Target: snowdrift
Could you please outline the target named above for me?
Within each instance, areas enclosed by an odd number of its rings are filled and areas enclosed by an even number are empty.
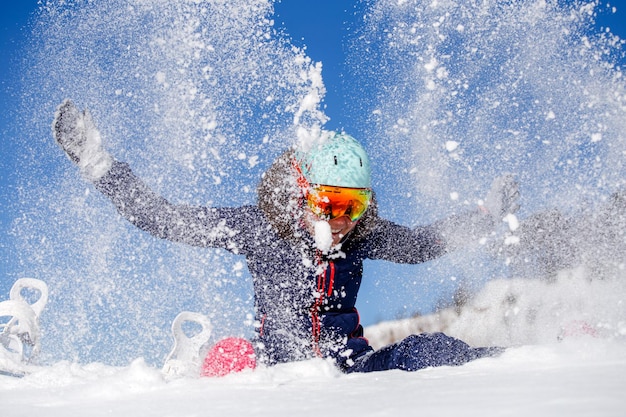
[[[514,346],[543,343],[552,343],[564,337],[581,334],[599,337],[622,338],[626,335],[626,308],[625,303],[626,285],[624,279],[590,279],[588,270],[584,267],[560,271],[554,281],[520,278],[495,280],[490,282],[463,306],[446,308],[433,314],[370,326],[366,330],[366,335],[373,346],[380,347],[415,333],[440,331],[463,340],[474,346]]]

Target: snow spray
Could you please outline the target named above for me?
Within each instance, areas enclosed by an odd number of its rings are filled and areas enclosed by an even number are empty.
[[[513,173],[520,184],[519,228],[514,231],[504,221],[496,237],[468,243],[467,253],[458,253],[409,272],[414,276],[394,277],[393,286],[397,289],[389,298],[406,297],[400,306],[430,292],[432,301],[445,306],[459,304],[488,280],[510,276],[556,280],[556,274],[581,265],[587,269],[587,279],[616,279],[616,283],[624,279],[626,208],[620,195],[626,184],[626,136],[624,60],[623,40],[606,28],[594,28],[594,20],[603,13],[613,13],[612,7],[599,1],[474,1],[376,0],[368,11],[364,26],[353,38],[352,67],[363,91],[374,91],[369,102],[358,104],[367,110],[374,183],[383,215],[408,224],[424,224],[475,207],[477,201],[485,196],[492,181],[503,173]],[[429,311],[413,307],[405,315]],[[614,306],[623,318],[624,307]]]
[[[169,324],[180,310],[201,311],[229,336],[253,329],[251,287],[243,259],[219,251],[191,248],[154,239],[130,226],[78,173],[52,141],[49,125],[56,105],[68,97],[91,110],[108,151],[126,163],[157,192],[178,203],[212,205],[255,204],[255,184],[275,156],[295,141],[302,126],[315,132],[325,120],[317,105],[323,94],[319,67],[274,28],[270,0],[189,1],[119,0],[104,1],[44,1],[35,20],[33,38],[25,60],[20,146],[18,215],[13,226],[18,261],[24,271],[46,281],[50,288],[49,308],[42,317],[42,354],[60,360],[101,361],[120,366],[141,355],[150,363],[160,364],[169,348]],[[474,2],[377,0],[364,10],[363,25],[351,39],[350,102],[359,104],[345,111],[362,112],[363,129],[349,133],[366,141],[372,158],[381,214],[407,224],[426,223],[454,211],[465,210],[486,193],[491,179],[503,172],[515,172],[523,187],[522,216],[547,204],[572,205],[599,198],[624,185],[625,169],[624,81],[621,68],[613,63],[623,43],[609,33],[588,35],[598,3],[541,1]],[[486,277],[480,262],[459,257],[453,267],[466,277]],[[450,271],[438,265],[424,275],[436,285],[449,281]],[[416,293],[408,288],[415,279],[393,280],[415,303]]]

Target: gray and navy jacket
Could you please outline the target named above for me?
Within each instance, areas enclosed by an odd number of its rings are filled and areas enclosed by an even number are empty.
[[[317,249],[312,237],[307,233],[301,221],[303,210],[290,166],[291,153],[287,152],[280,157],[264,175],[258,188],[258,204],[238,207],[196,207],[172,204],[154,192],[132,172],[126,163],[114,162],[109,172],[95,182],[96,188],[109,197],[122,215],[135,226],[157,237],[198,247],[222,248],[245,257],[253,281],[257,327],[255,350],[260,362],[271,364],[300,360],[318,356],[335,358],[340,367],[347,368],[359,357],[372,350],[363,334],[355,304],[363,276],[363,260],[378,259],[399,263],[419,263],[441,256],[451,248],[446,243],[445,231],[451,228],[442,224],[425,227],[409,228],[378,217],[375,202],[342,245],[340,251],[324,253]],[[444,224],[481,224],[480,228],[490,227],[488,217],[477,212],[470,219],[462,218]]]

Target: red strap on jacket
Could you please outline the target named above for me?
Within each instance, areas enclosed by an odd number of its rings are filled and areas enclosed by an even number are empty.
[[[320,313],[325,294],[325,281],[326,269],[317,276],[317,296],[311,310],[312,332],[313,339],[312,340],[312,349],[315,355],[322,358],[322,354],[319,347],[319,341],[321,333],[321,324]],[[332,295],[335,276],[335,265],[331,260],[327,266],[330,270],[329,285],[327,291],[328,296]]]

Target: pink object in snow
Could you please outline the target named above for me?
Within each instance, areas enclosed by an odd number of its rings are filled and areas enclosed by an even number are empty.
[[[255,369],[256,365],[256,361],[252,344],[246,339],[235,337],[229,337],[220,341],[213,346],[206,355],[202,368],[201,376],[219,377],[249,369]]]

